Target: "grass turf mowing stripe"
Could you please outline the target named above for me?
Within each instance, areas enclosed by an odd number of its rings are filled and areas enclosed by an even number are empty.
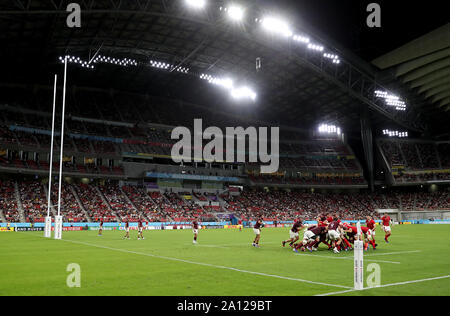
[[[286,277],[282,276],[251,271],[239,269],[231,267],[221,266],[199,262],[170,257],[156,255],[145,253],[132,251],[124,249],[107,247],[105,246],[98,245],[77,241],[65,239],[61,239],[60,241],[68,242],[78,244],[99,248],[115,251],[140,255],[162,259],[192,264],[206,266],[221,269],[225,269],[243,273],[251,274],[288,280],[318,285],[348,289],[351,289],[351,287],[347,286],[332,284],[301,279]],[[46,238],[42,236],[38,237]]]
[[[382,285],[374,287],[366,288],[360,290],[352,289],[343,291],[335,292],[328,293],[315,295],[316,296],[326,296],[342,294],[349,293],[349,292],[362,291],[381,288],[408,284],[417,283],[435,280],[450,278],[450,275],[445,275],[447,276],[443,276],[431,278],[416,280],[400,282]]]
[[[299,253],[294,255],[301,256],[306,256],[314,258],[334,259],[347,260],[354,260],[354,258],[350,256],[340,257],[335,257],[323,255],[302,254]],[[387,263],[396,264],[402,264],[399,262],[392,261],[376,260],[366,260],[364,261],[371,262]]]

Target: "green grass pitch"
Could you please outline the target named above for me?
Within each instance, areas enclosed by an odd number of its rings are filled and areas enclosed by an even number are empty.
[[[0,232],[0,295],[100,295],[247,296],[290,296],[317,295],[333,293],[337,295],[450,295],[450,225],[399,225],[394,227],[390,245],[383,241],[384,233],[377,227],[378,250],[365,252],[365,266],[374,263],[379,264],[382,287],[353,292],[353,252],[334,254],[321,245],[319,252],[295,254],[289,247],[283,248],[280,241],[288,238],[288,228],[263,228],[259,250],[251,246],[254,235],[252,229],[237,230],[213,229],[200,231],[197,245],[192,244],[192,230],[144,231],[145,240],[138,240],[136,231],[130,231],[131,240],[122,240],[123,231],[105,231],[99,238],[96,231],[63,232],[63,241],[43,238],[43,232]],[[72,288],[65,285],[70,272],[65,271],[70,263],[77,263],[81,269],[81,286]],[[365,278],[371,273],[365,270]]]

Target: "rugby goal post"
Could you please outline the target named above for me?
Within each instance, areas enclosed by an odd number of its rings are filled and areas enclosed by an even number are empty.
[[[67,71],[67,54],[64,59],[64,75],[63,98],[62,116],[61,121],[61,141],[59,145],[60,149],[59,160],[59,173],[58,196],[58,216],[55,216],[55,239],[62,239],[62,224],[63,218],[61,215],[61,199],[62,173],[63,169],[62,167],[64,151],[64,117],[66,110],[66,93]]]
[[[55,73],[54,82],[54,86],[53,109],[52,122],[51,141],[50,154],[49,177],[48,198],[47,215],[45,219],[45,222],[44,237],[49,238],[51,237],[51,235],[52,217],[50,215],[51,201],[52,179],[53,156],[53,148],[54,132],[55,114],[56,102],[57,80],[57,76]]]
[[[364,263],[363,259],[364,247],[364,242],[362,236],[361,226],[359,220],[357,223],[357,238],[354,243],[354,290],[362,290],[364,287]]]
[[[63,160],[64,138],[64,130],[65,112],[66,90],[67,66],[67,54],[64,60],[64,78],[63,93],[62,116],[61,136],[60,147],[59,175],[58,198],[58,214],[55,218],[55,232],[54,239],[62,239],[62,234],[63,218],[61,215],[61,197],[62,189],[63,167]]]
[[[51,216],[47,216],[46,218],[45,216],[45,224],[44,233],[44,237],[49,238],[51,238],[51,234],[52,218]]]
[[[62,227],[63,217],[60,215],[56,216],[55,217],[55,222],[54,235],[54,239],[62,239]]]

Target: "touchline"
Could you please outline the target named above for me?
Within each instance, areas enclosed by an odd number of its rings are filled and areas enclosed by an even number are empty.
[[[279,127],[270,127],[270,153],[268,153],[268,127],[249,127],[245,129],[242,127],[226,127],[225,135],[219,127],[208,127],[203,132],[203,124],[202,119],[194,119],[193,142],[192,147],[192,134],[189,128],[185,127],[177,127],[172,130],[171,139],[176,140],[180,140],[172,147],[171,154],[172,160],[177,163],[186,162],[205,162],[209,163],[218,162],[241,163],[251,162],[252,163],[261,163],[260,170],[261,173],[274,173],[278,171],[279,165]],[[246,140],[248,136],[248,161],[246,161]],[[210,140],[204,147],[203,140]],[[224,138],[226,145],[224,158]]]

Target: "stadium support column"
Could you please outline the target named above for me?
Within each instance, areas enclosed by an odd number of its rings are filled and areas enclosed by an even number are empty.
[[[369,181],[369,187],[372,193],[374,191],[374,166],[373,141],[372,130],[368,110],[369,109],[365,108],[361,116],[361,137],[367,166]]]

